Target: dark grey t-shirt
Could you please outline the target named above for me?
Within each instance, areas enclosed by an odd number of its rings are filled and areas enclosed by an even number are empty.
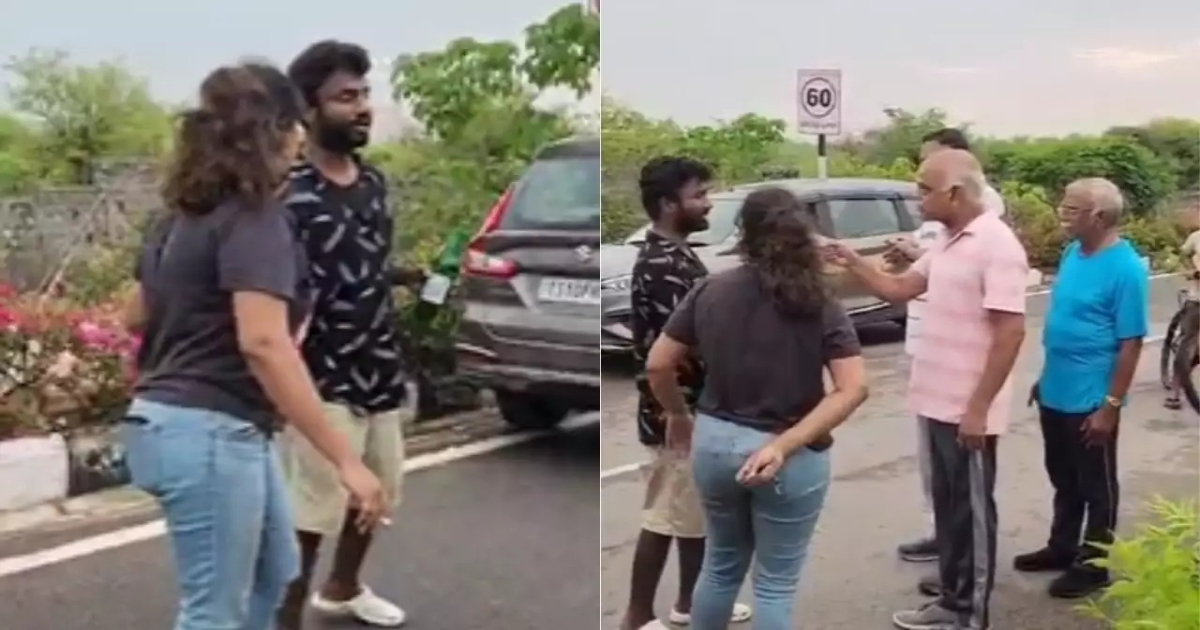
[[[708,368],[697,411],[760,430],[777,433],[794,425],[812,410],[825,396],[823,369],[830,361],[861,355],[861,346],[849,317],[835,299],[831,300],[821,315],[800,318],[785,316],[774,307],[753,270],[744,265],[701,280],[676,308],[663,333],[697,350]]]
[[[294,236],[288,215],[280,205],[249,211],[236,202],[228,202],[204,216],[173,214],[150,226],[135,273],[142,286],[147,319],[138,356],[139,378],[134,395],[156,402],[228,413],[268,430],[275,424],[276,414],[239,349],[231,295],[238,291],[263,292],[289,302],[289,324],[294,332],[304,318],[306,292],[304,255]]]

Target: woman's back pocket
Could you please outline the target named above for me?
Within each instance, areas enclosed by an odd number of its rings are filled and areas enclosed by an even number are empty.
[[[129,470],[132,486],[157,497],[161,485],[162,473],[161,442],[160,427],[144,417],[133,415],[128,415],[122,419],[119,433],[124,449],[126,466]]]

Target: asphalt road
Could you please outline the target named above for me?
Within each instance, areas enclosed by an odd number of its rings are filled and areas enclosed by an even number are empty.
[[[396,601],[409,612],[409,628],[441,630],[534,630],[593,627],[601,603],[595,570],[600,508],[597,480],[599,429],[595,423],[586,428],[560,433],[483,455],[413,472],[406,479],[405,500],[393,526],[382,533],[365,570],[365,579],[378,594]],[[166,541],[161,537],[0,578],[0,630],[164,630],[172,626],[177,595]],[[69,530],[28,534],[0,545],[0,558],[56,546],[75,537]],[[350,624],[311,618],[306,629],[356,627]],[[107,527],[95,523],[81,523],[76,535],[93,536]],[[149,515],[122,520],[121,526],[153,518]]]
[[[871,399],[838,433],[833,453],[834,480],[802,578],[797,610],[797,628],[888,628],[892,611],[923,602],[915,588],[916,581],[933,567],[902,563],[895,557],[895,546],[924,533],[915,456],[916,429],[904,407],[905,377],[899,366],[902,334],[897,327],[862,330],[871,378]],[[1047,579],[1016,574],[1011,568],[1011,556],[1040,547],[1047,535],[1050,491],[1042,467],[1040,434],[1033,411],[1020,406],[1014,413],[1014,424],[1001,445],[997,498],[1000,508],[1000,565],[995,597],[994,622],[997,629],[1046,630],[1089,630],[1101,627],[1044,594]],[[1171,412],[1160,407],[1163,393],[1157,377],[1158,342],[1146,346],[1121,438],[1122,529],[1132,529],[1146,501],[1154,495],[1196,498],[1200,491],[1198,449],[1200,419],[1189,411]],[[611,369],[603,387],[602,444],[602,630],[616,630],[628,596],[629,572],[638,529],[642,487],[636,467],[647,455],[637,442],[632,418],[635,394],[626,370]],[[1033,298],[1030,305],[1029,332],[1016,374],[1016,391],[1026,391],[1041,364],[1040,337],[1045,298]],[[1157,282],[1152,303],[1152,335],[1161,334],[1174,310],[1173,283]],[[667,613],[677,587],[677,570],[671,561],[659,590],[659,615]],[[741,601],[753,603],[748,586]]]

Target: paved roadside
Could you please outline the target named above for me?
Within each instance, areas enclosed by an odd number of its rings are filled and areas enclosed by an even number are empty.
[[[459,459],[411,473],[406,480],[405,501],[394,525],[382,532],[366,569],[366,581],[381,595],[392,598],[408,610],[411,628],[470,630],[533,630],[592,627],[600,606],[596,570],[596,548],[599,537],[599,489],[595,477],[598,464],[599,426],[592,423],[469,458]],[[62,544],[96,547],[97,535],[110,541],[126,532],[153,527],[154,514],[133,514],[107,521],[87,520],[11,538],[0,544],[0,567],[15,567],[12,556],[40,559],[39,566],[20,565],[17,572],[0,572],[0,626],[6,630],[146,630],[171,627],[176,598],[169,548],[160,535],[48,564]],[[313,629],[355,626],[313,618],[306,627]]]
[[[914,584],[929,568],[898,562],[894,546],[923,532],[915,454],[916,429],[904,410],[905,377],[901,368],[901,333],[892,327],[863,331],[873,395],[856,416],[839,430],[833,457],[835,478],[803,575],[797,610],[798,628],[887,628],[894,609],[921,603]],[[1041,546],[1047,533],[1050,491],[1043,471],[1040,434],[1033,411],[1023,407],[1016,410],[1012,429],[1001,445],[997,496],[1001,517],[1000,566],[995,598],[995,627],[1028,630],[1090,630],[1099,626],[1078,616],[1068,605],[1050,600],[1045,594],[1046,578],[1019,575],[1010,569],[1012,555]],[[1196,498],[1200,491],[1200,419],[1189,411],[1173,412],[1161,408],[1162,392],[1157,373],[1159,343],[1146,346],[1121,438],[1122,528],[1132,528],[1146,500],[1157,494],[1175,498]],[[610,373],[603,392],[602,501],[602,630],[616,629],[627,595],[633,547],[637,535],[642,489],[635,465],[646,458],[633,433],[632,413],[635,394],[626,372]],[[1027,388],[1040,366],[1040,311],[1031,310],[1030,333],[1016,373],[1017,392]],[[1160,335],[1173,309],[1173,291],[1161,291],[1152,306],[1155,332]],[[667,611],[678,583],[674,562],[669,564],[659,594],[660,615]],[[742,601],[751,601],[750,590],[745,588]]]

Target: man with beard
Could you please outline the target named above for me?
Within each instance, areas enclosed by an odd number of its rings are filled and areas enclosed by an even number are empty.
[[[351,440],[364,460],[385,485],[392,508],[399,502],[403,468],[402,425],[411,412],[406,403],[406,382],[391,292],[393,284],[419,283],[421,273],[396,270],[390,264],[393,220],[387,209],[384,177],[359,159],[356,151],[367,143],[372,120],[367,76],[371,65],[366,50],[354,44],[324,40],[309,47],[293,61],[287,72],[307,103],[310,132],[306,160],[293,170],[287,202],[307,255],[315,290],[311,320],[301,348],[322,397],[328,421]],[[277,618],[281,630],[298,630],[323,536],[339,536],[328,580],[312,595],[311,606],[324,613],[355,618],[369,624],[393,628],[405,623],[405,611],[373,593],[358,577],[373,534],[357,527],[357,512],[337,485],[334,471],[306,443],[285,431],[280,439],[282,467],[289,482],[301,555],[301,574],[288,591]]]
[[[1104,178],[1087,178],[1068,184],[1058,208],[1059,221],[1071,241],[1063,253],[1051,294],[1043,332],[1044,366],[1029,398],[1038,404],[1044,447],[1044,465],[1054,491],[1052,521],[1046,547],[1015,557],[1014,567],[1021,572],[1062,572],[1049,586],[1049,595],[1058,598],[1077,598],[1089,595],[1111,583],[1108,570],[1090,562],[1106,553],[1093,544],[1112,544],[1118,509],[1117,443],[1121,411],[1136,371],[1149,321],[1149,272],[1133,245],[1120,236],[1119,228],[1125,199],[1116,185]]]
[[[678,596],[668,619],[675,625],[689,624],[692,594],[704,558],[704,517],[692,476],[692,466],[686,449],[667,449],[664,412],[650,391],[644,368],[649,351],[676,307],[699,279],[707,274],[706,268],[687,243],[688,235],[708,228],[707,215],[712,206],[708,196],[712,173],[709,167],[692,159],[677,157],[657,157],[643,166],[639,181],[642,204],[652,223],[632,270],[631,297],[634,356],[639,366],[638,439],[651,450],[652,461],[645,469],[647,487],[642,516],[642,529],[636,546],[632,570],[630,598],[622,626],[623,630],[666,630],[653,611],[656,592],[673,539],[676,543],[679,557],[680,581]],[[689,406],[695,406],[703,379],[703,365],[693,359],[678,377]],[[748,606],[737,604],[732,621],[745,621],[751,614]]]

